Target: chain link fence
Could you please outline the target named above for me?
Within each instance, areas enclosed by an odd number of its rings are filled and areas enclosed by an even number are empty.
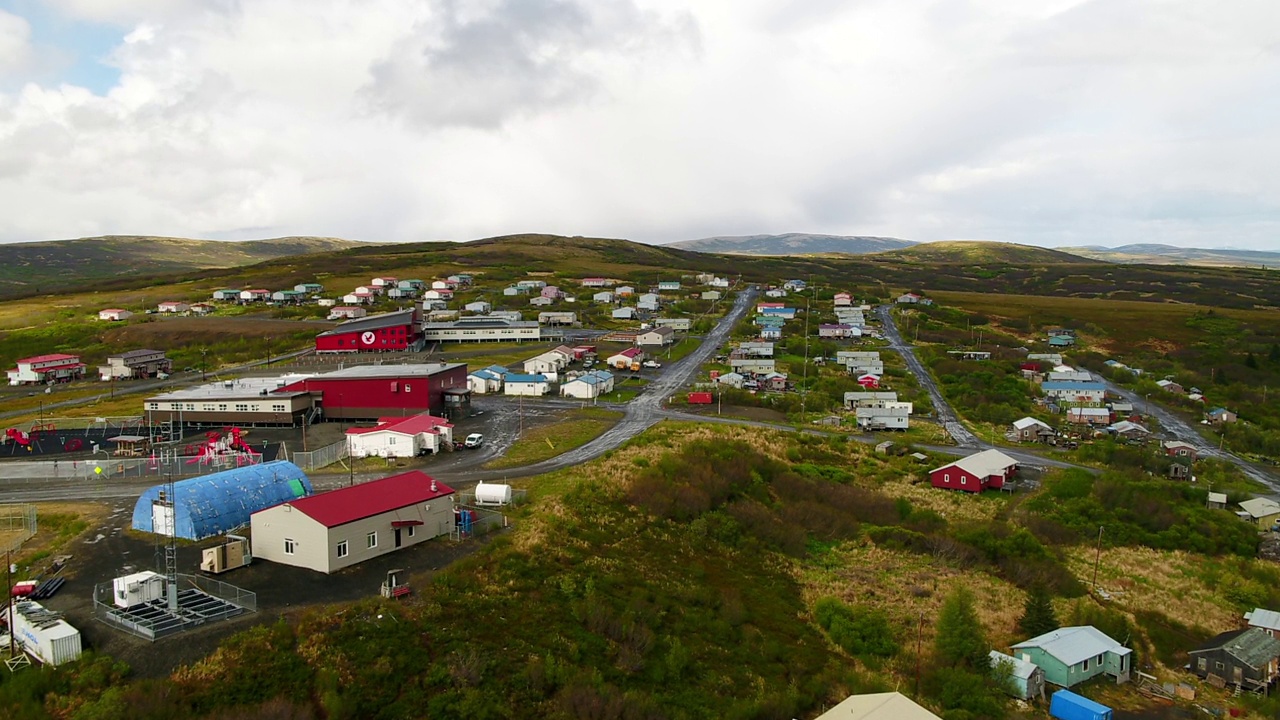
[[[36,534],[37,528],[37,517],[36,506],[32,504],[5,504],[0,506],[0,552],[16,551],[28,540]]]
[[[305,471],[309,471],[326,467],[348,457],[348,446],[345,440],[321,448],[314,451],[298,451],[291,453],[291,461],[301,469]]]
[[[52,479],[74,479],[99,480],[153,477],[192,477],[262,463],[262,456],[258,454],[237,454],[210,458],[206,456],[171,456],[163,458],[112,458],[77,460],[22,461],[0,463],[0,482],[15,483],[40,481]]]

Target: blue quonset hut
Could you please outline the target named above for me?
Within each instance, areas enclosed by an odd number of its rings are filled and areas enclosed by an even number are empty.
[[[313,489],[309,480],[298,466],[285,460],[246,466],[175,482],[173,521],[177,537],[192,540],[197,540],[221,534],[249,523],[251,514],[266,508],[312,494]],[[168,534],[167,508],[155,505],[166,485],[156,485],[145,491],[135,505],[132,526],[135,530]]]

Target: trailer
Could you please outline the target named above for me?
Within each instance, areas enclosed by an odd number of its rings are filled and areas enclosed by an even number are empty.
[[[1050,716],[1058,720],[1112,720],[1113,715],[1111,709],[1096,702],[1068,690],[1063,689],[1054,693],[1051,699],[1050,708]]]
[[[253,559],[249,540],[245,537],[228,534],[226,542],[211,548],[207,548],[202,551],[201,571],[213,574],[217,574],[249,565]]]
[[[79,630],[64,621],[60,613],[50,611],[34,601],[19,600],[14,602],[13,636],[25,652],[46,665],[57,666],[78,659],[83,651]]]

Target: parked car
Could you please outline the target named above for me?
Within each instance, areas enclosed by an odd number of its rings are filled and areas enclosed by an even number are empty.
[[[661,368],[661,364],[656,361],[652,360],[647,360],[643,362],[643,367],[652,369]]]
[[[483,435],[479,433],[472,433],[467,436],[464,442],[464,446],[467,448],[479,448],[483,443]]]

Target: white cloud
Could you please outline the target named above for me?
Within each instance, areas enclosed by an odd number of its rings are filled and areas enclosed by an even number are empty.
[[[821,1],[531,0],[348,0],[166,1],[55,0],[66,17],[118,26],[122,40],[109,58],[122,77],[105,96],[36,79],[0,98],[0,197],[28,212],[0,215],[0,242],[122,231],[224,237],[313,232],[376,240],[465,239],[507,232],[544,231],[665,241],[711,234],[798,231],[895,235],[920,240],[971,237],[1049,244],[1148,242],[1272,247],[1280,224],[1280,182],[1272,171],[1280,157],[1280,4],[1254,0],[1212,6],[1190,0],[1063,0]],[[0,12],[0,69],[11,36]]]
[[[30,38],[30,27],[26,20],[16,15],[0,10],[0,73],[5,75],[16,74],[24,70],[28,62],[31,53]]]

